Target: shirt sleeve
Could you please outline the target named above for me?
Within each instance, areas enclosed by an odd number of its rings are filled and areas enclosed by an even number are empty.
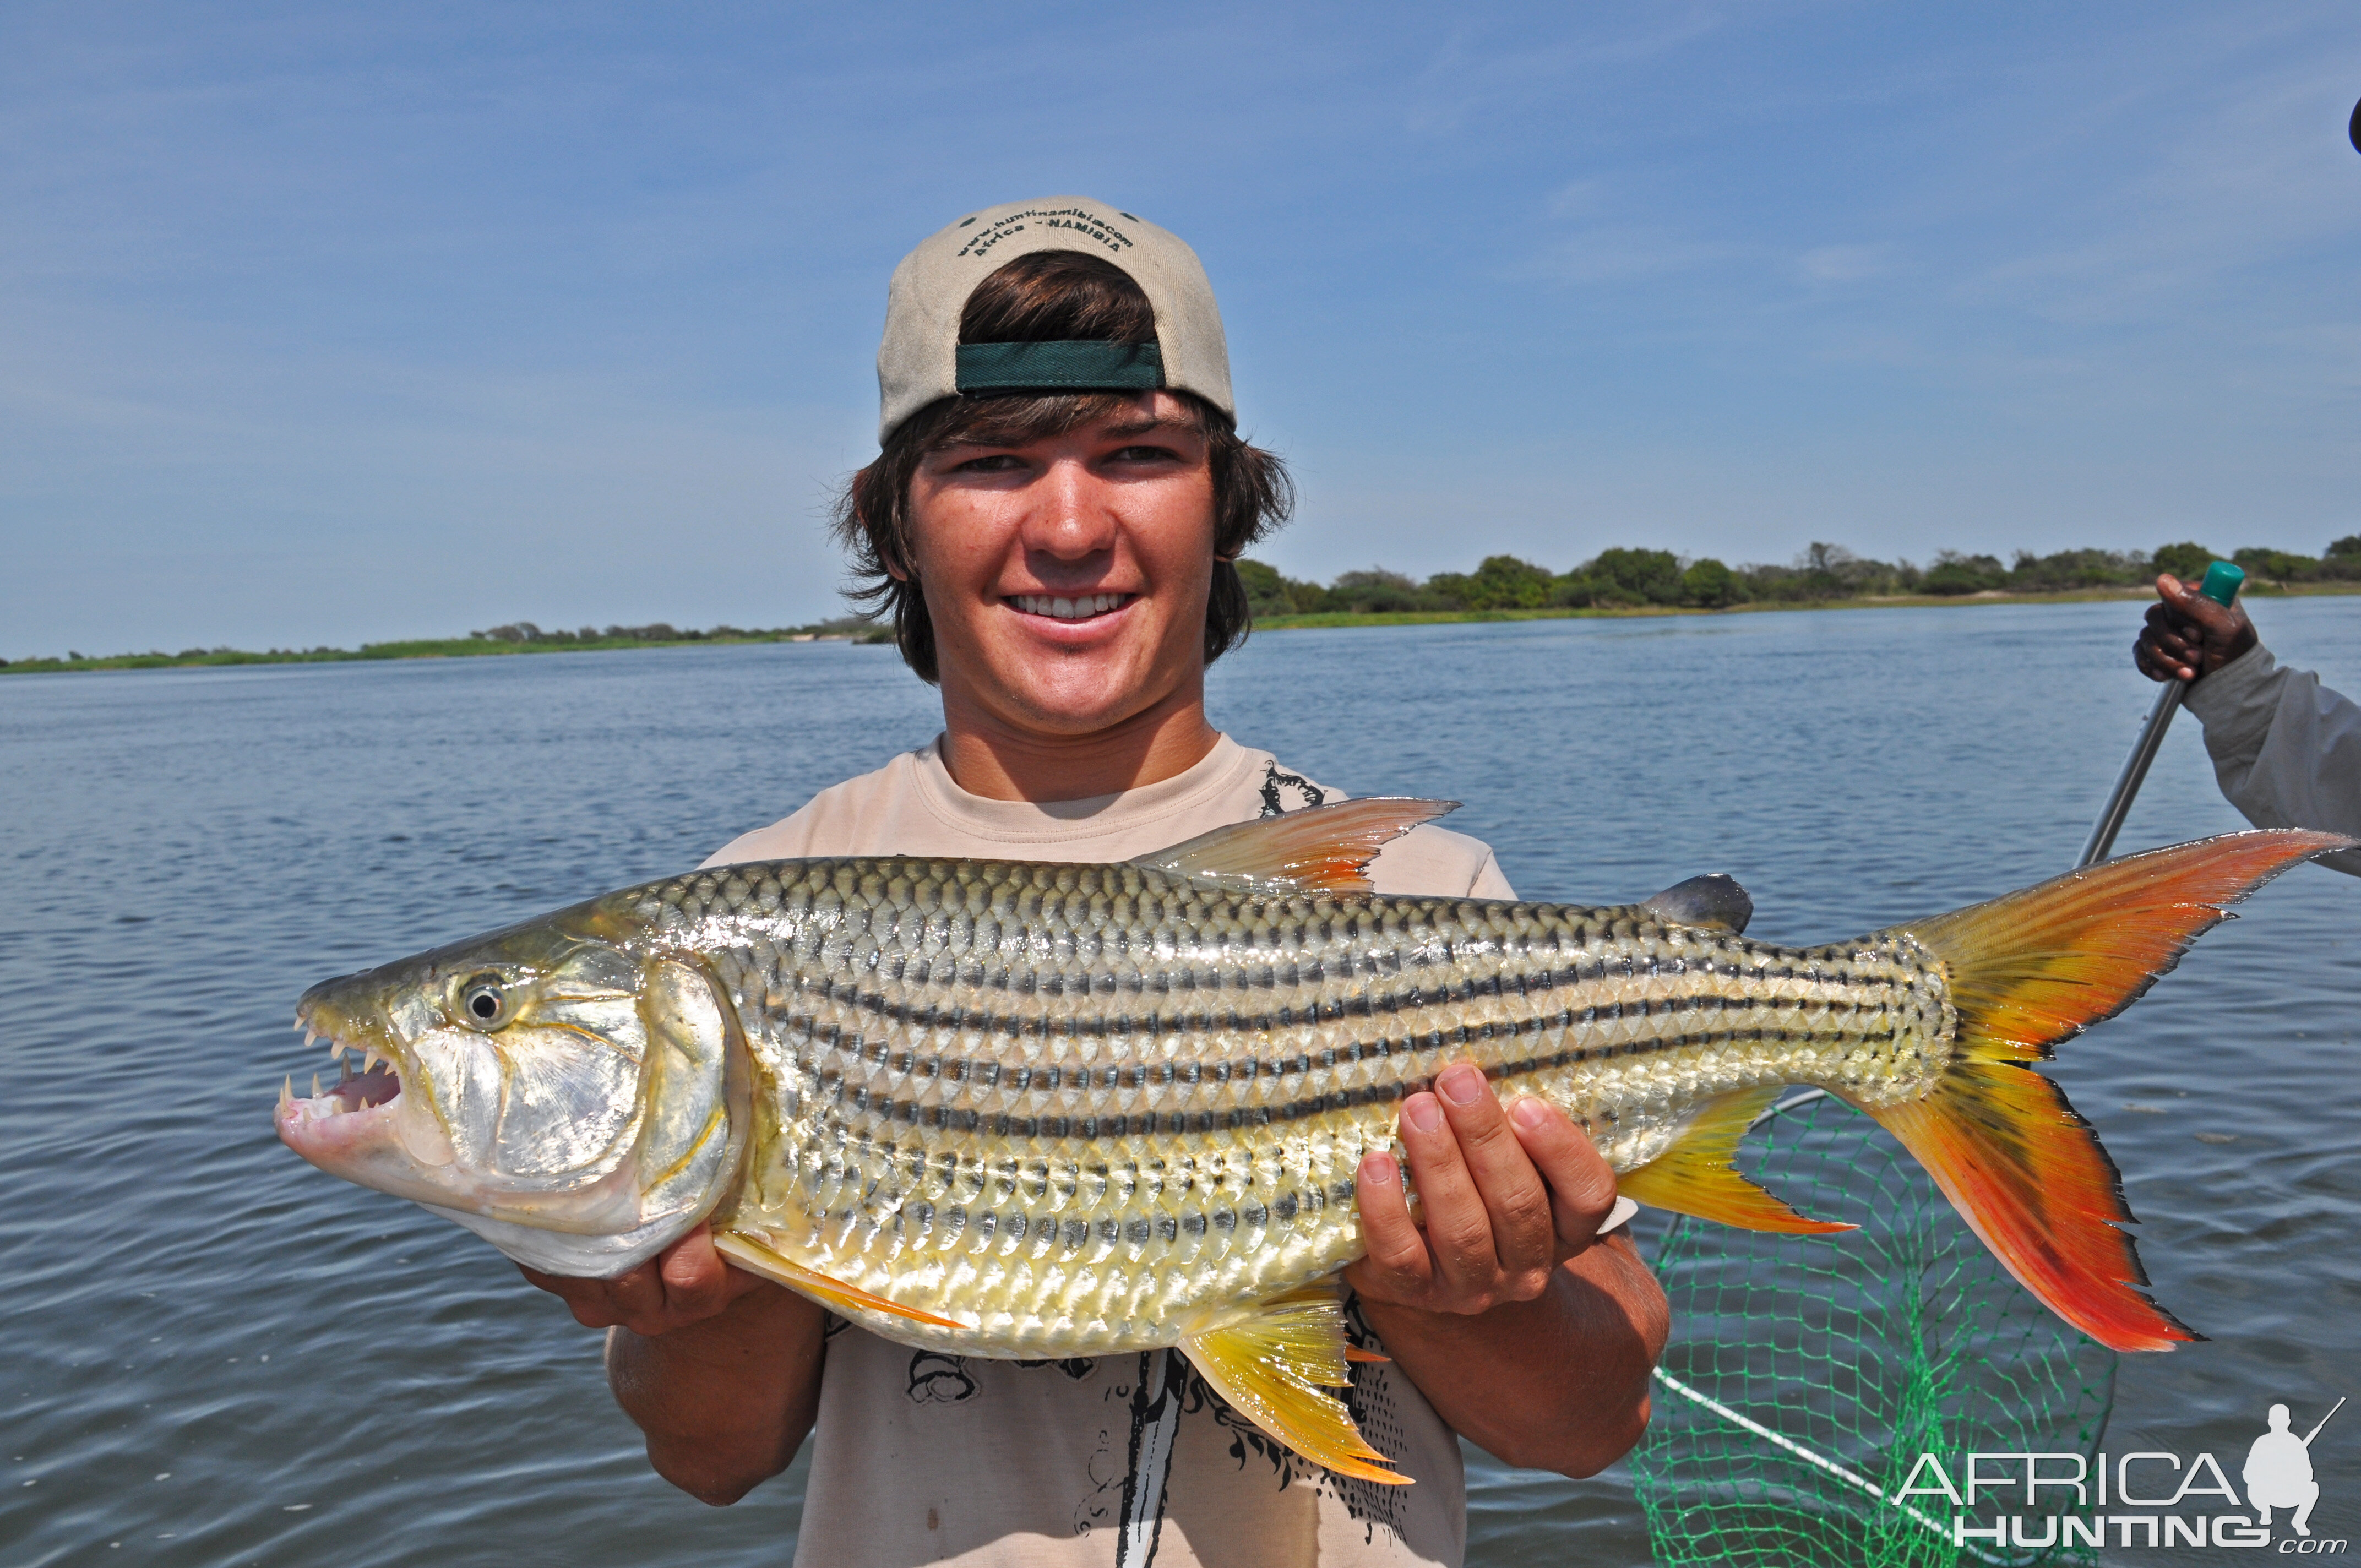
[[[2263,828],[2301,828],[2361,836],[2361,706],[2321,685],[2316,674],[2279,667],[2268,649],[2258,646],[2190,686],[2186,706],[2200,718],[2222,793],[2251,823]],[[2320,864],[2361,876],[2361,850],[2323,857]]]

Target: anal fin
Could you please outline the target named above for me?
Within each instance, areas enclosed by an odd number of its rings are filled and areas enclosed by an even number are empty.
[[[1731,1163],[1742,1136],[1785,1086],[1776,1084],[1724,1095],[1708,1103],[1675,1144],[1654,1161],[1619,1176],[1618,1190],[1640,1203],[1746,1230],[1791,1234],[1825,1234],[1856,1229],[1851,1224],[1811,1220],[1739,1172]]]
[[[1384,1485],[1411,1485],[1412,1479],[1386,1467],[1390,1462],[1362,1435],[1344,1402],[1323,1389],[1349,1386],[1342,1306],[1334,1287],[1322,1285],[1292,1291],[1255,1307],[1250,1316],[1184,1335],[1180,1346],[1198,1370],[1229,1404],[1285,1446],[1334,1473]]]
[[[954,1321],[895,1303],[872,1292],[835,1279],[791,1261],[764,1244],[739,1232],[717,1232],[712,1237],[716,1249],[742,1267],[833,1306],[884,1313],[935,1326],[955,1329],[969,1327]]]

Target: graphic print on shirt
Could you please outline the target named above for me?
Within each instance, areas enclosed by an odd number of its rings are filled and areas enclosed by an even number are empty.
[[[1267,764],[1265,776],[1259,790],[1261,804],[1259,817],[1268,818],[1293,809],[1323,805],[1328,793],[1301,775],[1279,770],[1275,760]],[[1295,796],[1291,804],[1286,797],[1290,793]]]
[[[1167,1485],[1188,1381],[1194,1372],[1181,1355],[1169,1348],[1143,1353],[1133,1400],[1115,1558],[1116,1568],[1147,1568],[1153,1563],[1164,1519]]]
[[[964,1357],[923,1351],[915,1354],[910,1364],[907,1393],[915,1403],[957,1403],[973,1397],[977,1390],[976,1379],[967,1371]]]

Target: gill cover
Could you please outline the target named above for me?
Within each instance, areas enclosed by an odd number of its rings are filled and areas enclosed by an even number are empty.
[[[513,1051],[496,1136],[483,1152],[498,1161],[505,1192],[464,1208],[422,1199],[423,1205],[480,1234],[513,1260],[545,1273],[610,1277],[644,1261],[710,1213],[736,1175],[752,1118],[748,1058],[734,1014],[702,965],[662,956],[642,964],[631,1008],[639,1048],[636,1097],[600,1098],[595,1091],[605,1080],[586,1059],[555,1060],[549,1051]],[[611,1036],[582,1047],[585,1053],[615,1045]],[[549,1169],[520,1168],[521,1160],[546,1160]],[[533,1191],[535,1176],[551,1184]]]

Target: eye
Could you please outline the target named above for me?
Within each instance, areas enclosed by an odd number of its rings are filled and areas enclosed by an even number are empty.
[[[504,979],[497,973],[482,973],[471,977],[461,983],[456,993],[460,1022],[471,1027],[489,1031],[502,1027],[512,1017],[512,1004]]]

